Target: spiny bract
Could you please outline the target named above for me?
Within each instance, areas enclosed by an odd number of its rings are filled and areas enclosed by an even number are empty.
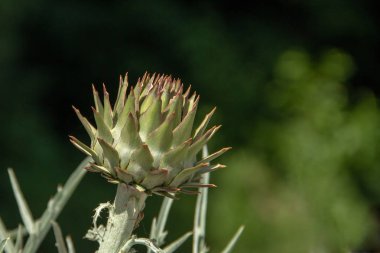
[[[204,173],[213,171],[224,166],[219,164],[210,166],[210,162],[230,148],[224,148],[201,160],[197,160],[197,154],[221,126],[214,126],[207,130],[207,126],[215,108],[208,114],[197,128],[193,132],[193,124],[199,99],[195,92],[190,96],[190,87],[183,93],[183,85],[179,79],[173,79],[169,76],[161,75],[150,75],[146,73],[139,79],[135,87],[131,87],[127,97],[128,84],[127,77],[121,78],[117,98],[113,108],[111,106],[109,95],[104,86],[104,105],[100,99],[98,93],[93,85],[95,108],[92,108],[96,124],[96,128],[74,107],[75,112],[91,138],[91,143],[90,147],[86,145],[74,137],[70,136],[71,142],[80,150],[93,158],[94,162],[89,166],[88,170],[101,173],[110,182],[117,183],[122,182],[147,192],[172,197],[176,192],[191,193],[197,193],[187,188],[210,187],[215,185],[203,185],[199,183],[200,176]]]

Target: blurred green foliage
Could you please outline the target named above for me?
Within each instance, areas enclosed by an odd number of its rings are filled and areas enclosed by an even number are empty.
[[[307,53],[295,50],[283,52],[274,68],[274,78],[268,85],[270,94],[268,104],[273,109],[274,115],[269,119],[261,121],[251,130],[252,148],[240,150],[225,162],[234,168],[221,173],[221,185],[229,185],[226,193],[216,192],[211,204],[214,215],[211,220],[216,228],[223,216],[236,217],[227,224],[229,229],[243,217],[251,217],[247,222],[246,244],[239,245],[241,253],[253,248],[260,252],[342,252],[358,247],[375,228],[376,223],[368,193],[376,194],[379,161],[378,152],[380,117],[375,98],[368,94],[353,104],[349,104],[346,89],[342,84],[352,72],[353,67],[352,58],[338,50],[330,50],[324,53],[318,61],[313,61]],[[243,202],[233,196],[241,196],[247,201]],[[224,231],[216,230],[220,239]],[[234,216],[236,209],[243,213]],[[216,210],[227,210],[220,213]]]
[[[380,204],[379,135],[379,111],[377,103],[379,76],[380,18],[376,1],[337,0],[252,2],[250,7],[242,2],[216,1],[115,1],[1,0],[0,5],[0,75],[2,119],[0,129],[0,176],[2,180],[0,186],[0,213],[8,227],[15,227],[20,220],[6,175],[6,167],[13,166],[35,216],[41,213],[58,183],[63,183],[82,157],[67,141],[67,135],[86,136],[70,107],[72,103],[86,109],[91,105],[90,83],[106,82],[112,95],[117,91],[117,76],[129,71],[131,84],[145,71],[167,73],[183,78],[185,85],[190,83],[201,96],[200,114],[204,114],[214,105],[218,106],[215,123],[224,125],[210,149],[231,144],[234,149],[220,161],[229,167],[214,174],[213,179],[220,187],[211,191],[208,238],[212,250],[219,250],[242,222],[247,225],[236,252],[309,252],[342,252],[348,248],[361,249],[380,249],[378,225]],[[81,239],[90,225],[92,211],[98,203],[112,200],[115,188],[96,175],[88,175],[59,219],[64,232],[72,234],[79,253],[95,251],[96,244]],[[191,229],[193,197],[184,196],[175,205],[171,220],[169,241]],[[151,198],[139,232],[147,237],[151,217],[158,213],[160,198]],[[53,239],[41,247],[41,252],[54,252]]]

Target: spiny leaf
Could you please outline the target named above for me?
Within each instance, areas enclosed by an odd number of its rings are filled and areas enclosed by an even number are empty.
[[[207,173],[212,172],[213,172],[219,169],[226,168],[226,166],[221,164],[217,164],[215,165],[207,166],[200,170],[196,172],[195,176],[196,176]]]
[[[80,150],[87,155],[92,157],[95,161],[95,162],[100,163],[99,157],[98,156],[93,149],[92,149],[83,143],[73,136],[69,136],[70,140],[71,143]]]
[[[113,133],[117,133],[121,131],[121,130],[124,126],[127,120],[129,114],[131,113],[135,115],[135,99],[133,87],[131,87],[130,93],[128,97],[127,96],[127,101],[126,101],[121,113],[118,117],[118,120],[115,127],[112,131]],[[115,135],[114,136],[116,140],[119,137]]]
[[[136,120],[132,114],[131,112],[128,116],[127,120],[121,132],[120,137],[117,141],[115,148],[118,152],[121,159],[120,166],[120,168],[124,169],[127,165],[129,162],[131,154],[132,151],[136,149],[142,145],[142,142],[138,133],[137,124],[136,125]]]
[[[133,176],[131,175],[126,171],[119,168],[116,168],[116,173],[118,178],[122,180],[124,183],[128,184],[133,181]]]
[[[187,160],[189,160],[192,162],[196,160],[195,157],[196,155],[202,148],[213,136],[220,128],[222,126],[215,126],[210,129],[201,137],[194,143],[190,146],[187,157]]]
[[[103,139],[108,142],[112,142],[112,135],[110,129],[106,124],[102,116],[99,111],[95,110],[95,108],[92,108],[97,127],[97,131],[98,135],[97,137]]]
[[[150,75],[146,72],[143,77],[141,83],[142,86],[144,86],[144,90],[142,91],[140,96],[141,98],[147,96],[152,87],[152,85],[156,78],[156,73],[154,73],[150,78]],[[160,75],[158,75],[157,78],[160,78]]]
[[[167,152],[171,145],[173,137],[172,128],[173,130],[173,120],[175,115],[173,114],[167,116],[167,117],[163,123],[155,130],[150,134],[149,135],[146,141],[149,146],[154,152],[162,154],[166,152]]]
[[[125,101],[126,94],[128,86],[128,72],[125,76],[124,81],[121,75],[120,78],[120,80],[118,93],[116,101],[114,106],[115,116],[117,117],[116,120],[118,119],[123,109]]]
[[[149,107],[153,102],[157,96],[157,86],[155,86],[151,92],[147,94],[147,95],[144,99],[141,105],[140,109],[140,113],[143,114]]]
[[[161,111],[165,111],[170,101],[170,95],[169,86],[165,86],[163,92],[162,90],[161,101],[162,99]]]
[[[107,168],[96,164],[94,163],[90,163],[90,166],[85,168],[90,171],[102,173],[112,175],[112,171],[111,171]]]
[[[204,119],[196,130],[194,135],[194,139],[196,139],[200,138],[203,134],[212,116],[216,110],[216,107],[214,107],[211,112],[206,115]]]
[[[214,184],[206,184],[191,182],[189,183],[188,183],[181,185],[181,188],[214,188],[217,186]]]
[[[170,102],[167,109],[169,114],[174,113],[175,113],[174,125],[179,125],[180,121],[181,123],[182,115],[182,109],[183,97],[181,96],[182,88],[173,98]]]
[[[199,164],[195,166],[185,169],[178,174],[169,185],[172,186],[176,187],[178,186],[182,183],[190,178],[190,176],[207,166],[207,164]]]
[[[96,130],[87,119],[83,116],[82,115],[78,109],[73,106],[72,107],[76,114],[79,119],[84,127],[89,136],[90,136],[91,140],[92,141],[93,141],[95,136]]]
[[[127,172],[132,175],[134,179],[137,183],[141,182],[146,175],[151,169],[152,168],[153,158],[151,154],[147,145],[142,143],[141,147],[134,151],[131,156],[130,162],[127,168]]]
[[[108,160],[108,164],[112,170],[112,174],[115,175],[115,173],[114,169],[117,167],[119,167],[119,161],[120,161],[118,152],[108,143],[102,139],[98,138],[99,143],[101,146],[104,152],[104,163],[105,161],[106,165]]]
[[[104,102],[104,114],[103,116],[105,124],[111,129],[112,129],[113,125],[113,114],[111,105],[109,97],[109,93],[108,93],[104,84],[103,84]]]
[[[188,151],[188,149],[191,143],[191,139],[189,139],[180,145],[172,149],[163,155],[160,165],[160,167],[182,167],[181,165],[185,159]]]
[[[159,126],[161,119],[161,100],[156,95],[153,102],[152,103],[145,112],[141,115],[140,120],[140,135],[142,140],[145,141],[149,133],[151,132]]]
[[[154,191],[153,189],[153,193],[157,195],[169,198],[174,200],[178,200],[178,199],[175,194],[167,192],[168,191]]]
[[[208,163],[213,160],[215,159],[224,153],[231,149],[231,147],[225,147],[227,148],[222,148],[222,149],[210,155],[198,162],[197,163],[197,164],[202,163]]]
[[[94,85],[92,85],[94,100],[96,110],[102,115],[104,115],[104,111],[103,106],[99,97],[99,95]]]
[[[197,108],[196,104],[193,109],[188,113],[180,124],[174,129],[173,134],[173,142],[172,146],[180,145],[182,143],[190,137],[194,120]]]
[[[164,182],[168,172],[166,169],[156,169],[158,170],[153,170],[148,173],[142,182],[141,185],[148,189],[151,189],[157,186],[162,184],[162,182]]]

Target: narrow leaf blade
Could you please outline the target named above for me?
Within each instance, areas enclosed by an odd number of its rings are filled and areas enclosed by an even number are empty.
[[[239,228],[233,237],[222,252],[220,253],[231,253],[233,248],[241,235],[244,229],[244,226],[240,226]]]
[[[56,241],[56,247],[58,248],[58,252],[61,253],[67,253],[67,251],[64,240],[61,229],[60,228],[58,224],[54,221],[53,220],[52,224],[55,237]]]
[[[9,168],[8,171],[13,191],[18,205],[21,217],[24,223],[26,228],[31,235],[34,234],[36,230],[34,220],[31,212],[22,192],[13,170]]]
[[[55,220],[58,216],[76,188],[86,172],[85,168],[92,160],[89,156],[82,161],[74,171],[66,182],[62,189],[49,201],[48,207],[39,220],[39,227],[38,234],[32,237],[29,237],[25,245],[23,252],[36,252],[43,240],[46,236],[51,226],[51,222]]]
[[[176,251],[192,234],[192,232],[188,232],[175,241],[173,242],[162,250],[164,251],[162,252],[167,253],[172,253]]]

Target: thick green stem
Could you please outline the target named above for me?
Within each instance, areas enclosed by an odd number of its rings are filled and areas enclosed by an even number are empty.
[[[144,208],[147,195],[143,192],[141,192],[130,186],[120,183],[118,186],[114,203],[109,212],[109,216],[105,233],[97,253],[118,253],[127,240],[130,239],[133,231],[140,219],[140,214]]]

